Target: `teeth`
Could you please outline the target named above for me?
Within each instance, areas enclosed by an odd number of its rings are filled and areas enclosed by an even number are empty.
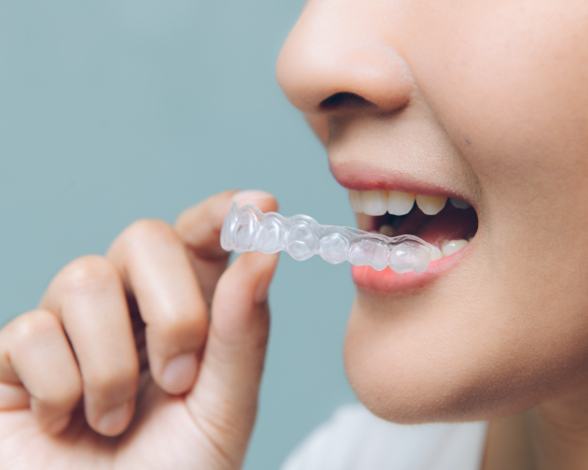
[[[346,261],[357,266],[369,266],[380,271],[389,268],[398,273],[411,272],[424,272],[431,262],[452,255],[468,246],[469,241],[464,239],[446,240],[441,243],[441,248],[416,236],[409,235],[393,238],[388,238],[381,235],[347,227],[320,224],[313,218],[303,214],[286,217],[274,212],[264,213],[254,206],[248,205],[241,207],[233,205],[229,213],[225,218],[220,236],[220,242],[223,250],[241,252],[258,251],[264,253],[276,253],[285,250],[294,260],[302,261],[318,255],[330,264],[338,264]],[[384,224],[382,232],[387,233],[394,228]]]
[[[417,205],[424,214],[429,215],[436,215],[444,208],[448,198],[444,196],[416,195],[401,191],[395,191],[375,190],[367,191],[349,190],[349,197],[350,203],[354,213],[362,213],[371,216],[379,216],[383,215],[387,212],[393,215],[400,216],[408,214],[412,209],[416,201]],[[451,199],[451,203],[456,207],[465,208],[469,207],[466,202],[456,199]]]
[[[415,195],[404,192],[398,191],[391,191],[388,193],[387,206],[387,211],[391,214],[399,216],[407,214],[411,211],[415,201]]]
[[[379,228],[379,232],[383,234],[384,235],[389,236],[391,237],[395,235],[396,231],[394,227],[386,224],[387,225],[383,225]]]
[[[434,261],[442,258],[443,256],[441,249],[434,245],[430,248],[431,250],[431,260]]]
[[[449,256],[459,251],[468,245],[468,241],[463,239],[459,239],[457,240],[453,240],[445,241],[442,245],[441,250],[444,256]]]
[[[424,214],[429,215],[435,215],[439,213],[444,207],[448,198],[444,196],[418,195],[416,197],[416,204]]]
[[[449,200],[452,205],[456,208],[461,209],[467,209],[471,206],[468,203],[462,200],[454,198],[450,198]]]
[[[372,216],[380,216],[385,214],[387,210],[387,191],[366,191],[361,193],[361,203],[362,211],[366,214]]]
[[[365,191],[349,190],[349,198],[353,211],[357,213],[358,217],[381,216],[387,212],[398,217],[408,214],[416,204],[423,213],[430,216],[434,216],[443,210],[448,201],[447,196],[435,195],[417,195],[401,191],[391,191],[379,190]],[[467,246],[469,240],[461,239],[443,241],[440,247],[433,245],[430,249],[431,260],[438,260],[443,257],[452,255]],[[393,225],[385,224],[378,227],[378,232],[389,237],[396,237],[398,231]],[[467,202],[456,198],[449,198],[450,204],[459,209],[466,209],[471,207]],[[364,253],[364,247],[358,248],[360,253]]]

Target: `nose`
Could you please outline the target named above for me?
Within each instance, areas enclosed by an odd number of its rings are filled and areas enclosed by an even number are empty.
[[[365,19],[358,21],[351,9],[347,14],[336,7],[338,2],[316,2],[310,1],[288,36],[277,59],[276,74],[278,82],[291,103],[305,113],[371,108],[382,113],[398,111],[409,103],[414,82],[409,66],[393,47],[380,37]]]

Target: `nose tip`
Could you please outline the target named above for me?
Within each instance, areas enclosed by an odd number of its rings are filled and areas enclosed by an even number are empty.
[[[303,20],[298,22],[288,37],[279,54],[276,66],[276,79],[291,103],[305,113],[329,112],[361,108],[371,108],[379,113],[393,112],[407,105],[414,87],[414,82],[409,66],[393,47],[375,39],[370,42],[344,34],[350,29],[342,27],[343,31],[334,34],[332,27],[328,31],[315,27],[306,27]]]

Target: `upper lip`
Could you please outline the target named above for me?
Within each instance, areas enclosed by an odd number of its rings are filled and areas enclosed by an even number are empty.
[[[354,161],[347,161],[339,163],[329,160],[329,167],[332,174],[339,184],[348,189],[353,190],[391,190],[402,191],[413,194],[432,195],[441,195],[462,200],[473,206],[472,202],[467,196],[447,187],[420,179],[419,178],[401,171],[395,171],[373,166],[366,162]]]

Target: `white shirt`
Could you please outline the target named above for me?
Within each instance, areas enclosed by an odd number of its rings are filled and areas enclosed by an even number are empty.
[[[341,406],[330,418],[311,433],[294,451],[283,464],[282,470],[479,470],[481,466],[487,427],[487,422],[437,423],[410,425],[402,425],[389,422],[375,416],[360,404]]]

